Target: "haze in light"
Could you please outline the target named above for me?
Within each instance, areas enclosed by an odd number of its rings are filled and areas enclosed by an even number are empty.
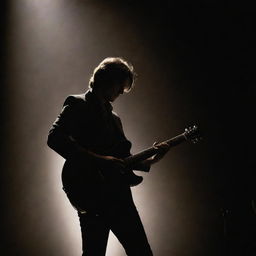
[[[20,176],[28,176],[25,197],[20,198],[17,194],[18,200],[31,201],[43,202],[32,212],[32,216],[43,215],[44,219],[40,223],[36,223],[38,230],[53,230],[48,236],[48,240],[56,237],[56,243],[51,247],[51,251],[58,251],[60,255],[79,255],[81,251],[81,239],[79,221],[76,213],[66,198],[61,185],[61,170],[64,160],[46,146],[47,134],[51,124],[59,113],[65,97],[69,94],[81,93],[86,89],[88,80],[93,69],[105,56],[123,56],[127,55],[127,59],[132,62],[138,60],[135,69],[140,71],[140,78],[134,90],[130,94],[120,97],[115,105],[115,111],[121,116],[127,136],[133,143],[132,153],[135,153],[149,146],[159,138],[166,139],[175,134],[167,133],[166,122],[161,120],[165,117],[162,113],[166,103],[164,92],[153,86],[159,82],[160,76],[152,76],[155,66],[149,61],[145,61],[152,57],[152,53],[141,44],[132,45],[129,39],[134,38],[140,42],[139,36],[136,32],[136,26],[128,21],[122,12],[117,12],[105,3],[94,4],[91,2],[82,6],[81,1],[57,0],[23,0],[19,1],[10,1],[10,16],[9,20],[10,36],[8,46],[8,72],[10,115],[10,122],[14,125],[20,124],[19,128],[12,131],[19,138],[20,150],[16,149],[16,155],[22,154],[24,163]],[[164,171],[169,168],[168,158],[162,163],[153,167],[151,173],[143,175],[145,179],[142,185],[133,189],[134,199],[136,203],[153,249],[157,255],[162,246],[161,241],[164,235],[168,232],[169,240],[177,244],[178,236],[186,235],[189,228],[182,227],[174,233],[169,233],[167,226],[170,225],[172,229],[182,223],[183,218],[176,206],[183,204],[177,202],[182,195],[182,189],[178,185],[181,179],[176,173],[184,167],[176,165],[174,152],[172,156],[172,164],[173,180],[168,179],[170,174]],[[111,233],[106,254],[112,256],[119,256],[124,254],[123,248]],[[27,215],[27,225],[32,230],[29,239],[33,239],[34,225]],[[170,218],[176,221],[170,222],[165,220]],[[32,175],[29,167],[33,166]],[[106,12],[108,16],[100,16]],[[168,119],[172,117],[168,112]],[[170,187],[172,193],[168,195]],[[30,212],[29,208],[24,212]],[[174,126],[178,127],[177,121]],[[169,211],[172,206],[173,212]],[[30,207],[34,206],[29,202]]]

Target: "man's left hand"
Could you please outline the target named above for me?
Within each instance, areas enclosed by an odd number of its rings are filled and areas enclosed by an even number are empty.
[[[168,151],[169,151],[170,147],[167,143],[163,142],[159,143],[160,142],[155,142],[153,145],[153,147],[157,149],[158,151],[152,158],[153,162],[155,163],[162,159]]]

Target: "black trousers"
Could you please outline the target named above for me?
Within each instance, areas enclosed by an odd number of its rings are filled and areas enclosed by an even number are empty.
[[[110,229],[118,239],[124,248],[127,255],[132,256],[153,256],[152,252],[145,233],[144,228],[137,210],[132,199],[130,188],[126,188],[118,191],[113,191],[107,195],[108,197],[112,194],[111,200],[106,200],[103,208],[98,213],[90,212],[83,213],[78,212],[82,235],[83,256],[104,256],[106,252],[107,243]]]

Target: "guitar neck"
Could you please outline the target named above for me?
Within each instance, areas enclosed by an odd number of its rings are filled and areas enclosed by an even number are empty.
[[[136,154],[128,157],[126,158],[125,159],[126,164],[131,166],[145,160],[150,157],[154,155],[158,152],[158,149],[153,146]],[[168,144],[170,148],[175,146],[181,143],[187,139],[184,133],[181,134],[163,142]]]

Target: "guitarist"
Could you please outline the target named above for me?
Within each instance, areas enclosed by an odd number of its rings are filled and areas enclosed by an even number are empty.
[[[125,164],[124,158],[130,156],[131,143],[125,137],[120,119],[112,110],[112,103],[119,95],[130,91],[134,85],[135,73],[132,66],[121,58],[105,58],[95,69],[89,83],[89,89],[85,94],[68,96],[64,103],[62,110],[49,132],[47,145],[66,159],[62,173],[63,188],[72,204],[77,210],[80,222],[83,247],[83,255],[90,256],[101,256],[105,255],[109,231],[113,232],[120,242],[129,256],[146,256],[153,255],[140,218],[133,201],[130,186],[122,176]],[[168,144],[155,142],[154,147],[159,150],[154,156],[136,164],[133,169],[148,172],[152,164],[158,162],[165,154],[169,148]]]

